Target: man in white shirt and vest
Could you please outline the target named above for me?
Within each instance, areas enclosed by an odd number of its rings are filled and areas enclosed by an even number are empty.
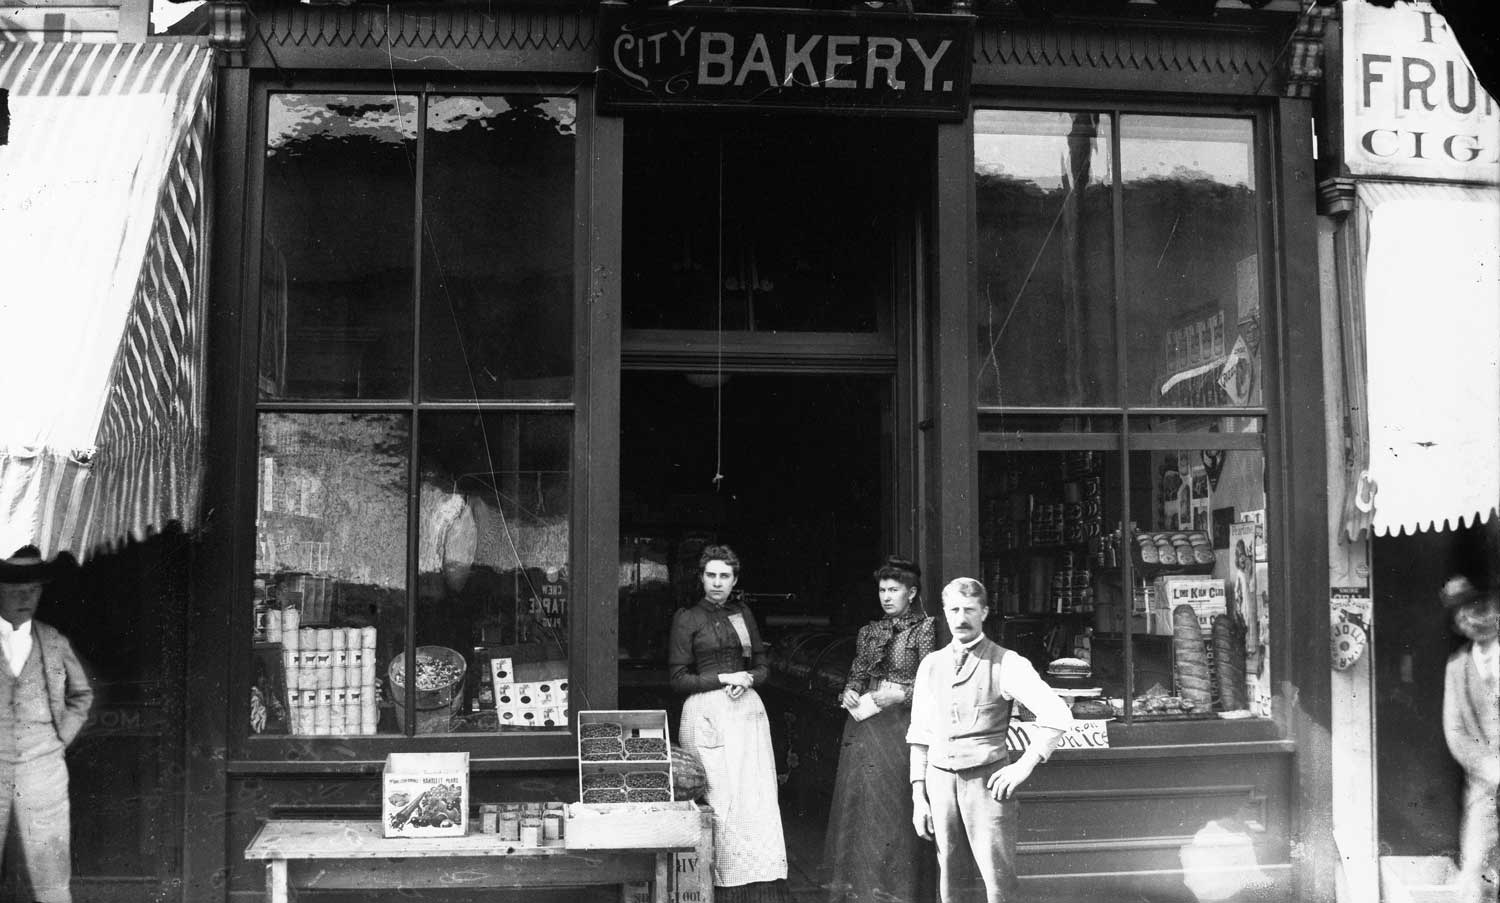
[[[70,903],[70,815],[67,770],[63,750],[78,735],[86,720],[94,697],[87,676],[68,640],[54,628],[33,619],[52,569],[35,546],[26,546],[0,562],[0,855],[10,829],[18,832],[34,899],[40,903]]]
[[[1466,577],[1455,577],[1446,583],[1440,596],[1451,618],[1454,630],[1471,641],[1451,657],[1446,665],[1442,721],[1446,743],[1465,773],[1466,783],[1460,840],[1459,899],[1464,903],[1492,903],[1500,898],[1500,812],[1497,808],[1497,788],[1500,784],[1500,596],[1478,591]]]
[[[1047,686],[1027,659],[989,640],[982,631],[988,609],[986,589],[971,577],[952,580],[942,591],[943,612],[953,638],[950,644],[927,655],[918,668],[914,685],[911,723],[908,733],[914,828],[922,838],[936,839],[942,903],[1008,903],[1017,899],[1016,853],[1018,808],[1015,792],[1039,763],[1046,761],[1074,720],[1067,705]],[[1019,701],[1036,716],[1036,738],[1013,762],[1005,744],[1013,705]]]

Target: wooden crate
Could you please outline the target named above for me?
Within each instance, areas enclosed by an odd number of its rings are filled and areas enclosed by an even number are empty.
[[[659,803],[570,804],[564,834],[564,846],[569,849],[601,849],[606,850],[696,848],[700,839],[701,824],[699,810],[695,803],[683,801]]]

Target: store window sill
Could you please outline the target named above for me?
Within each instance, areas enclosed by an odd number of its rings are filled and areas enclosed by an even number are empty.
[[[1233,756],[1275,754],[1292,754],[1296,744],[1282,737],[1277,724],[1269,719],[1215,720],[1123,724],[1119,720],[1108,723],[1109,747],[1088,749],[1060,749],[1054,754],[1057,759],[1071,761],[1165,758],[1180,756]]]

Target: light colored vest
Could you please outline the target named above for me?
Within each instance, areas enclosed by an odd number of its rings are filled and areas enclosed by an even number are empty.
[[[54,724],[42,665],[40,643],[35,641],[19,676],[13,676],[7,663],[0,663],[0,763],[27,761],[63,748]]]

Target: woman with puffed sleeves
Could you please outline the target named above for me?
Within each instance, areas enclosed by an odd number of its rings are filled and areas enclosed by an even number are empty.
[[[706,777],[706,799],[713,811],[714,856],[712,873],[716,903],[788,903],[787,858],[778,802],[778,783],[766,710],[754,688],[768,679],[767,658],[755,619],[747,606],[734,594],[741,563],[732,549],[724,545],[709,545],[698,558],[702,597],[696,605],[678,611],[673,620],[668,661],[672,690],[685,696],[679,730],[679,744],[700,759]]]
[[[864,625],[858,633],[854,658],[839,702],[847,712],[825,846],[825,864],[830,873],[828,903],[930,899],[934,892],[935,861],[932,847],[911,830],[911,804],[908,781],[909,746],[906,741],[914,679],[919,663],[934,647],[935,619],[926,615],[919,602],[921,574],[916,563],[891,555],[874,574],[882,616]]]

